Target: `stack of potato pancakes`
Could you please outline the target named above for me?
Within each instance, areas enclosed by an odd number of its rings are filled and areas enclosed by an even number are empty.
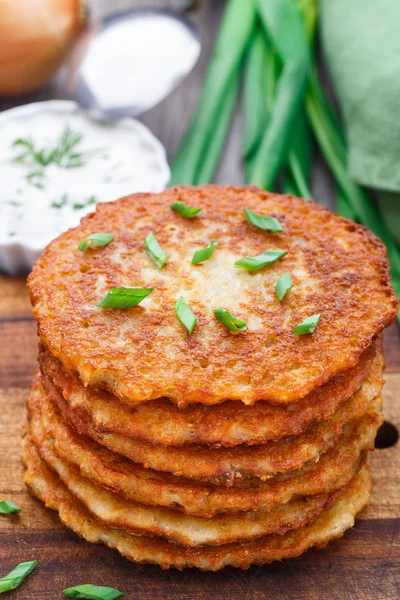
[[[24,444],[25,480],[32,493],[57,512],[65,525],[90,542],[103,542],[134,562],[216,570],[228,565],[244,568],[298,555],[311,547],[321,547],[347,530],[370,497],[372,483],[366,460],[381,422],[383,357],[380,332],[395,318],[398,303],[390,284],[385,248],[369,231],[307,200],[264,192],[254,187],[241,188],[207,186],[172,188],[160,194],[138,194],[110,203],[101,204],[77,226],[53,241],[42,254],[29,277],[29,288],[40,338],[39,367],[28,402],[30,425]]]

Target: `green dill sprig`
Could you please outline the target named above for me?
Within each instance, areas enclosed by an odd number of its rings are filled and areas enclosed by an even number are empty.
[[[13,143],[11,147],[21,149],[21,153],[15,157],[11,159],[12,162],[35,168],[25,176],[28,183],[39,189],[44,189],[45,169],[51,164],[57,165],[59,168],[68,169],[83,167],[94,153],[100,150],[82,152],[78,147],[82,141],[83,137],[79,132],[74,131],[67,125],[53,148],[41,148],[37,147],[31,138],[18,138]]]

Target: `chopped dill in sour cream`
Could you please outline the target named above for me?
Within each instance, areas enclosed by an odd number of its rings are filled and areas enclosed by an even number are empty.
[[[101,149],[88,152],[82,151],[78,148],[83,138],[82,134],[73,130],[67,125],[53,147],[40,148],[35,144],[31,138],[18,138],[13,142],[12,147],[20,149],[21,153],[10,160],[12,162],[31,167],[38,167],[34,170],[29,172],[25,177],[30,184],[39,189],[45,189],[44,181],[45,179],[45,169],[51,164],[56,165],[60,168],[65,169],[70,169],[84,167],[93,154],[99,152]]]
[[[93,194],[86,199],[81,202],[74,202],[70,200],[68,194],[64,193],[59,200],[55,200],[51,203],[51,207],[57,209],[61,209],[65,206],[70,206],[74,210],[80,210],[87,207],[91,205],[97,204],[98,200]]]

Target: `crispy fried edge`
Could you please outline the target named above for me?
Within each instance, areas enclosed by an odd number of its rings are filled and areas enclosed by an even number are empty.
[[[42,343],[39,347],[39,364],[43,377],[46,377],[63,396],[66,401],[83,420],[91,418],[93,426],[99,433],[114,432],[151,444],[176,446],[187,444],[203,444],[228,447],[240,444],[252,445],[277,440],[289,435],[299,435],[313,424],[330,419],[343,403],[351,396],[359,390],[364,380],[369,376],[376,353],[380,354],[383,368],[383,355],[381,335],[376,341],[366,350],[354,368],[338,374],[324,385],[316,389],[294,406],[287,407],[261,401],[250,407],[238,401],[230,401],[213,406],[190,405],[185,409],[179,409],[167,399],[143,404],[133,409],[105,391],[89,387],[85,388],[76,373],[66,370],[58,359],[52,356],[49,351]],[[113,413],[109,420],[94,415],[90,408],[95,407],[97,415],[101,412],[102,403],[106,409],[111,406]],[[252,434],[241,435],[238,430],[249,428],[246,422],[246,414],[250,415]],[[183,429],[183,433],[176,433],[179,428]],[[121,417],[117,419],[117,414],[120,409]],[[143,424],[141,415],[145,415]]]
[[[116,491],[129,498],[147,504],[168,506],[193,515],[206,517],[221,513],[228,513],[261,509],[270,510],[278,504],[288,502],[295,494],[304,495],[316,494],[332,490],[347,484],[365,459],[367,449],[372,450],[376,430],[383,417],[368,416],[370,433],[352,441],[344,447],[341,443],[317,464],[317,469],[305,470],[299,480],[298,473],[293,477],[280,479],[271,488],[271,481],[252,487],[213,487],[185,479],[155,472],[144,468],[98,445],[90,439],[85,442],[92,449],[84,464],[80,458],[87,450],[87,446],[75,446],[80,440],[79,436],[67,427],[67,439],[62,439],[59,431],[55,440],[57,453],[62,458],[73,463],[80,468],[82,475],[93,478],[94,482],[112,491]],[[40,391],[40,382],[35,380],[27,406],[38,400],[37,395]],[[340,467],[339,477],[332,478],[332,461]],[[104,455],[111,458],[105,463],[103,459]],[[51,411],[51,404],[47,403],[47,411]],[[46,429],[46,435],[52,435],[51,430]],[[71,453],[71,447],[76,448],[76,452]],[[89,460],[92,466],[88,468]]]
[[[194,567],[204,570],[216,571],[228,565],[246,569],[252,564],[261,565],[285,558],[292,558],[300,555],[312,546],[322,548],[331,540],[341,537],[345,530],[353,526],[356,514],[360,512],[368,501],[371,491],[371,478],[368,468],[364,467],[348,486],[330,509],[322,514],[312,525],[281,536],[268,536],[252,542],[245,542],[217,547],[208,547],[192,549],[183,549],[176,545],[154,538],[139,537],[131,536],[121,531],[107,528],[91,517],[81,504],[71,495],[55,474],[51,472],[39,458],[32,444],[26,438],[24,446],[24,461],[26,469],[24,480],[32,494],[41,500],[47,507],[57,511],[62,522],[82,538],[93,543],[102,543],[117,550],[124,556],[133,562],[158,564],[164,568],[175,567],[179,569]]]
[[[72,425],[81,435],[86,435],[113,451],[123,455],[147,468],[173,474],[177,476],[212,484],[230,486],[250,478],[268,479],[279,473],[296,471],[318,460],[320,456],[332,448],[337,438],[333,435],[326,439],[321,435],[321,449],[313,447],[314,439],[308,440],[306,432],[301,439],[296,439],[281,450],[280,442],[273,442],[264,446],[236,447],[232,449],[207,449],[207,447],[195,446],[164,447],[141,442],[115,433],[99,432],[94,428],[90,418],[82,419],[82,414],[73,412],[62,395],[56,391],[46,377],[42,379],[45,391],[51,402],[57,406],[66,421]],[[344,424],[338,422],[336,436],[341,434]],[[378,395],[378,406],[381,401]]]

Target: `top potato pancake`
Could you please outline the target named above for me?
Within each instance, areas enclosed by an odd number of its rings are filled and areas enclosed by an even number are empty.
[[[279,403],[289,403],[298,400],[339,372],[354,366],[375,335],[395,318],[398,303],[389,282],[389,271],[384,245],[369,231],[308,201],[291,196],[271,194],[254,187],[237,188],[209,185],[196,188],[180,187],[169,189],[160,194],[136,194],[111,203],[99,204],[95,212],[84,218],[79,226],[61,235],[48,246],[35,265],[29,279],[29,289],[40,336],[51,352],[66,368],[76,370],[84,384],[105,388],[132,405],[165,396],[180,406],[196,402],[214,404],[230,399],[250,404],[261,399]],[[127,310],[98,308],[97,304],[110,289],[123,286],[155,288],[140,305]],[[257,255],[268,249],[284,249],[289,253],[278,262],[255,272],[234,268],[234,262],[241,257]],[[284,229],[284,233],[269,233],[247,224],[242,208],[278,218]],[[214,308],[224,308],[248,324],[248,331],[233,336],[213,315]],[[173,307],[181,295],[199,319],[190,337],[176,316]],[[161,271],[145,252],[144,240],[151,231],[170,258]],[[79,241],[96,232],[112,233],[116,238],[109,245],[82,252],[78,250]],[[288,270],[292,275],[294,287],[280,303],[274,292],[275,281]],[[218,240],[218,246],[211,259],[198,265],[190,265],[194,251],[207,245],[212,240]],[[323,314],[313,334],[294,336],[293,329],[307,317],[317,313]],[[177,200],[202,209],[202,215],[188,220],[171,210],[170,204]]]

